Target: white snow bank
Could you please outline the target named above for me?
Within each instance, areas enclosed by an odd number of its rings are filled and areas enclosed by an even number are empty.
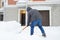
[[[6,21],[0,21],[0,32],[12,32],[16,33],[20,31],[21,29],[21,24],[15,21],[10,21],[4,22]]]
[[[20,38],[19,33],[21,29],[21,27],[20,23],[19,23],[15,21],[10,21],[4,22],[6,21],[0,21],[0,40],[20,40]]]

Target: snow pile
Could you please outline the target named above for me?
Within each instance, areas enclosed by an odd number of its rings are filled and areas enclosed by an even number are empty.
[[[20,31],[21,29],[21,24],[15,21],[11,21],[3,22],[5,21],[1,22],[0,20],[0,32],[12,32],[16,33]]]

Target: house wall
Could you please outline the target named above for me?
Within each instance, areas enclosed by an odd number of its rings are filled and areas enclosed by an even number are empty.
[[[48,1],[60,1],[60,0],[45,0]]]
[[[52,7],[51,11],[52,15],[51,14],[52,18],[52,26],[60,26],[60,5],[56,5]]]
[[[49,5],[47,4],[45,5],[39,5],[42,6],[46,6],[51,7],[51,26],[60,26],[60,4],[52,4],[54,5],[50,4]],[[6,8],[5,11],[5,16],[4,20],[7,21],[15,20],[18,21],[18,8]],[[38,6],[38,5],[37,4],[37,6]]]
[[[60,1],[60,0],[45,0],[48,1]],[[17,0],[20,1],[27,1],[25,0]],[[32,1],[33,0],[31,0],[31,1]],[[37,1],[38,1],[39,0],[37,0]]]
[[[3,14],[3,12],[0,12],[0,14]]]
[[[15,21],[13,20],[18,21],[18,9],[16,8],[5,8],[5,10],[4,21]]]
[[[44,0],[31,0],[34,1],[46,1]]]

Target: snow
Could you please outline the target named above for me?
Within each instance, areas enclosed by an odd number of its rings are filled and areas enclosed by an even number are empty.
[[[6,21],[0,21],[0,32],[12,32],[16,33],[20,31],[21,26],[18,22],[14,21],[10,21],[4,22]]]
[[[48,27],[43,27],[46,33],[46,37],[43,37],[41,32],[39,28],[38,28],[36,25],[34,29],[34,33],[31,37],[30,32],[30,27],[28,27],[20,33],[19,33],[22,29],[21,25],[17,22],[15,21],[11,21],[7,22],[0,22],[0,40],[60,40],[60,27],[55,27],[57,26],[53,27],[54,26]]]
[[[34,35],[31,36],[30,33],[30,27],[26,28],[20,35],[21,37],[20,36],[21,40],[60,40],[60,27],[44,27],[44,29],[46,33],[47,37],[43,37],[41,32],[38,27],[35,27],[34,31]]]

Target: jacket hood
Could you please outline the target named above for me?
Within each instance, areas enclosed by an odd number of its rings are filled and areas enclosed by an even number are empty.
[[[31,10],[33,8],[27,7],[27,12]]]

